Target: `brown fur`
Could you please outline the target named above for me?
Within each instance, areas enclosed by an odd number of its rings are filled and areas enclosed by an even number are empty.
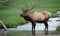
[[[36,12],[38,11],[33,12],[25,11],[27,12],[23,12],[20,16],[24,17],[24,19],[30,21],[32,24],[32,33],[33,35],[33,31],[35,31],[35,28],[37,22],[40,23],[44,23],[45,27],[45,30],[47,29],[48,32],[48,23],[47,23],[50,17],[51,17],[51,13],[47,12],[49,11],[44,11]],[[45,35],[46,34],[47,34],[49,33],[45,31]],[[33,30],[33,29],[34,29],[34,30]]]

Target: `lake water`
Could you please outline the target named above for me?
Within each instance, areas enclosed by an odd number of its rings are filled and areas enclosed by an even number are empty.
[[[31,32],[32,28],[31,30],[32,27],[30,21],[29,23],[25,23],[27,24],[17,26],[17,28],[8,28],[8,31],[4,31],[4,29],[0,29],[0,36],[32,36],[34,35],[32,35],[32,30]],[[55,31],[58,25],[59,27],[60,23],[60,18],[50,18],[48,22],[49,26],[48,31],[49,29],[49,34],[47,35],[44,34],[44,29],[45,27],[43,23],[36,23],[36,30],[35,28],[36,32],[35,31],[36,34],[34,36],[56,36],[60,36],[60,34],[57,34],[57,32],[58,31]],[[56,34],[50,34],[52,33],[56,33]]]

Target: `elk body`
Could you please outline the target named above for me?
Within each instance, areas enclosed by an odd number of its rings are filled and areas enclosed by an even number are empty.
[[[48,34],[48,21],[51,16],[51,13],[47,11],[38,11],[40,12],[37,11],[29,12],[29,10],[27,10],[23,11],[23,13],[19,16],[21,16],[26,20],[30,21],[32,24],[32,35],[34,30],[35,33],[36,22],[37,23],[44,23],[45,27],[45,34]],[[32,10],[34,8],[33,6]],[[46,31],[47,29],[47,33]]]

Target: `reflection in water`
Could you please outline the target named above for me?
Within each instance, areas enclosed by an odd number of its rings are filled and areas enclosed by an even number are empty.
[[[49,35],[48,30],[45,30],[45,35],[43,36],[48,36]],[[36,36],[36,32],[34,31],[32,31],[32,36]],[[43,34],[43,33],[42,32],[42,34]]]
[[[47,29],[46,31],[45,29],[45,35],[48,35],[49,34]]]
[[[4,31],[0,32],[0,36],[51,36],[50,32],[48,35],[47,32],[45,35],[44,31],[33,31],[33,34],[31,33],[32,31],[5,31],[3,32]],[[58,35],[59,34],[55,34],[55,36],[60,36],[60,34]],[[51,35],[54,36],[54,34]],[[53,31],[49,31],[51,32]]]
[[[32,36],[35,36],[35,31],[32,31]]]
[[[45,33],[44,34],[47,36],[49,35],[48,29],[47,31],[45,28]],[[35,36],[36,34],[35,30],[32,31],[32,36]],[[44,33],[42,33],[42,34],[43,34]]]
[[[7,32],[9,31],[5,31],[2,29],[0,29],[0,36],[7,36]]]
[[[49,30],[45,28],[45,34],[44,32],[45,36],[47,36],[49,35],[48,31]],[[35,30],[32,30],[32,36],[36,36],[36,34]],[[43,34],[43,33],[42,32],[42,34]]]

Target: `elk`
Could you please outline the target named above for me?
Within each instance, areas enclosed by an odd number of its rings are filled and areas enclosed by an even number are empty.
[[[27,9],[23,10],[23,13],[19,15],[22,17],[26,20],[31,22],[32,24],[32,35],[34,30],[35,32],[36,23],[44,23],[45,27],[45,34],[48,34],[48,21],[51,16],[51,13],[47,11],[29,11],[31,10],[36,6],[34,6],[30,9],[29,9],[25,10]]]

